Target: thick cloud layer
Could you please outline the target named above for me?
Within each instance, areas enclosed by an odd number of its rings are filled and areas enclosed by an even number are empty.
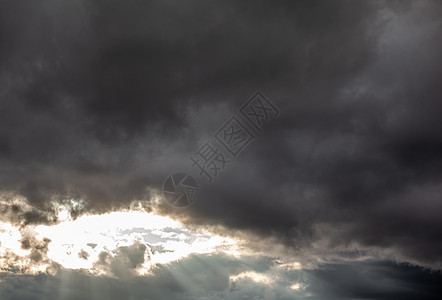
[[[54,201],[70,205],[74,214],[108,211],[129,205],[132,200],[152,200],[154,191],[160,190],[164,177],[176,171],[192,172],[199,181],[201,189],[197,202],[185,210],[175,210],[162,203],[160,211],[199,225],[221,225],[230,230],[244,230],[300,250],[320,245],[323,249],[344,251],[348,248],[366,249],[392,258],[440,268],[442,244],[441,192],[442,110],[441,26],[442,7],[438,1],[331,1],[316,3],[309,1],[271,2],[141,1],[91,1],[75,2],[46,0],[42,2],[2,1],[0,5],[0,184],[2,191],[2,216],[23,225],[42,222],[54,222]],[[281,117],[266,124],[262,134],[210,185],[191,165],[189,158],[244,102],[258,88],[280,108]],[[24,197],[32,209],[13,204],[10,197]]]

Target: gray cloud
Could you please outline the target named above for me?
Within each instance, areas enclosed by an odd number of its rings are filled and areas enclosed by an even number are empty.
[[[161,211],[200,226],[222,225],[228,233],[240,230],[262,237],[273,237],[277,242],[299,250],[310,249],[315,242],[327,236],[329,251],[340,251],[352,242],[362,249],[388,249],[391,259],[397,258],[440,269],[441,241],[440,195],[441,163],[440,80],[442,76],[440,58],[441,5],[435,1],[374,1],[280,2],[271,5],[264,1],[242,2],[192,2],[88,1],[71,3],[47,0],[42,4],[6,0],[0,4],[0,185],[3,192],[25,197],[32,209],[25,214],[23,208],[5,204],[4,215],[22,225],[56,222],[53,201],[70,204],[72,199],[84,200],[84,207],[72,206],[72,213],[103,212],[127,206],[133,200],[149,200],[153,190],[159,189],[166,175],[182,169],[195,173],[188,158],[243,102],[256,89],[262,90],[281,109],[281,116],[267,125],[264,132],[212,185],[204,185],[204,178],[196,176],[202,185],[198,202],[187,209],[178,211],[162,204]]]
[[[139,267],[145,262],[146,254],[148,258],[147,248],[145,244],[139,243],[135,243],[130,246],[123,246],[119,248],[112,252],[104,251],[99,254],[99,259],[94,265],[94,269],[100,270],[108,274],[115,276],[119,278],[123,278],[132,277],[136,275],[135,270]]]
[[[400,265],[367,261],[350,264],[325,264],[314,270],[299,270],[283,267],[268,257],[249,257],[245,256],[234,258],[223,255],[194,255],[169,265],[160,265],[152,269],[152,275],[141,277],[116,279],[102,276],[98,277],[88,275],[80,271],[59,271],[56,276],[41,275],[35,276],[8,274],[0,284],[0,295],[6,299],[168,299],[241,299],[245,298],[272,299],[344,299],[366,298],[373,299],[439,299],[441,274],[406,265]],[[252,272],[270,279],[270,281],[256,281],[247,276],[234,278],[245,272]],[[296,291],[289,288],[295,284],[300,285]]]

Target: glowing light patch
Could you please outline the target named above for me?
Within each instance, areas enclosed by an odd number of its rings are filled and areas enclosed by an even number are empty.
[[[14,251],[14,253],[21,256],[29,254],[29,250],[25,250],[21,248],[21,244],[20,241],[22,237],[19,229],[7,223],[0,222],[0,255],[3,257],[8,250]]]
[[[272,282],[271,278],[270,278],[264,274],[259,273],[255,272],[244,272],[237,275],[233,276],[230,277],[231,280],[236,281],[240,279],[248,279],[258,283],[269,284]]]
[[[290,289],[294,290],[298,290],[302,287],[301,284],[297,283],[295,285],[294,283],[291,287],[290,285]]]
[[[146,274],[151,266],[157,264],[165,264],[195,253],[210,253],[219,251],[236,253],[236,241],[202,231],[191,231],[180,223],[169,218],[141,211],[126,211],[114,212],[101,215],[86,215],[73,220],[65,209],[60,208],[59,213],[59,220],[64,220],[57,224],[49,226],[48,225],[28,226],[27,231],[32,234],[36,241],[42,241],[44,237],[51,240],[44,255],[51,261],[60,264],[63,268],[72,269],[86,269],[95,272],[95,264],[100,260],[100,253],[105,252],[112,254],[117,253],[119,247],[131,246],[135,243],[145,244],[147,248],[145,263],[137,270],[138,274]],[[13,253],[22,257],[21,261],[22,265],[28,264],[30,251],[21,248],[22,231],[9,224],[1,223],[0,230],[1,243],[0,248],[0,254]],[[31,273],[39,272],[43,268],[42,264],[48,266],[48,261],[30,267]],[[8,262],[3,259],[0,264],[3,269]]]

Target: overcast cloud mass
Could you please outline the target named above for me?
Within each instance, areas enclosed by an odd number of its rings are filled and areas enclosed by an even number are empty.
[[[55,273],[23,274],[16,269],[3,267],[0,282],[0,299],[438,299],[441,292],[442,241],[442,1],[188,1],[44,0],[40,1],[0,0],[0,220],[25,230],[30,226],[58,224],[58,205],[68,207],[72,218],[127,209],[137,200],[145,209],[180,221],[194,229],[203,228],[221,236],[240,238],[250,251],[235,257],[220,253],[190,255],[181,260],[156,267],[149,276],[136,276],[133,272],[144,260],[150,245],[137,244],[116,250],[111,262],[104,253],[94,266],[108,270],[113,276],[92,275],[82,271],[64,269],[54,264]],[[189,159],[258,89],[280,109],[280,117],[265,123],[263,133],[254,132],[256,138],[210,185]],[[160,195],[164,178],[177,171],[191,173],[199,184],[198,200],[188,207],[179,210],[167,204]],[[20,245],[34,254],[29,261],[44,261],[50,240],[34,240],[28,233]],[[297,258],[303,268],[281,267],[280,258]],[[249,280],[246,272],[254,272],[272,280]],[[188,281],[180,282],[174,274],[184,274]]]

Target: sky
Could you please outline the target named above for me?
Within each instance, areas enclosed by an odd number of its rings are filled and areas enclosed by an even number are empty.
[[[0,299],[426,299],[439,299],[442,294],[442,59],[442,2],[435,0],[232,1],[52,0],[0,0]]]

